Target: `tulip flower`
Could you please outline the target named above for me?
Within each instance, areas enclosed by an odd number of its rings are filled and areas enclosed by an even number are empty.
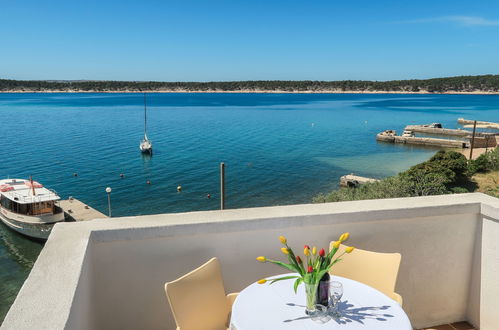
[[[317,252],[317,250],[315,246],[312,248],[312,255],[314,255],[315,256]]]
[[[345,233],[344,233],[340,236],[339,241],[344,242],[342,241],[346,241],[349,237],[350,234],[347,232]]]
[[[289,255],[289,251],[288,248],[282,247],[284,248],[281,248],[282,253],[287,255],[288,253]]]
[[[260,279],[260,280],[256,282],[259,284],[264,284],[268,281],[265,279]]]
[[[266,262],[266,260],[267,260],[265,256],[260,256],[256,258],[256,260],[262,262]]]
[[[308,246],[305,246],[304,251],[305,256],[309,256],[310,255],[310,251]]]
[[[281,243],[285,245],[287,243],[287,239],[283,236],[279,236],[279,239]]]
[[[333,247],[337,249],[338,249],[341,243],[341,241],[337,241],[333,243]]]
[[[309,266],[307,271],[309,272],[307,273],[312,273],[313,271],[313,267],[311,266]]]
[[[305,248],[310,249],[310,246],[306,245],[304,245],[304,250]]]
[[[326,256],[325,255],[325,250],[322,248],[319,252],[319,256],[322,257]]]
[[[300,256],[296,256],[296,258],[295,258],[298,264],[302,264],[302,260],[301,260]]]
[[[346,254],[347,253],[351,253],[355,248],[353,247],[349,247],[345,249]]]

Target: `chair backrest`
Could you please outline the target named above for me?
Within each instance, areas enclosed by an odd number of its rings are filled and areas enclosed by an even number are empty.
[[[368,285],[382,292],[388,296],[393,298],[399,268],[401,259],[400,253],[381,253],[358,249],[356,249],[349,254],[345,254],[341,259],[341,261],[332,266],[330,273],[333,275],[337,275],[358,281]],[[336,255],[341,254],[348,246],[341,244]],[[330,249],[332,249],[333,242],[331,242]]]
[[[208,262],[196,269],[174,281],[165,283],[165,289],[176,324],[178,328],[183,330],[214,329],[227,329],[226,325],[229,311],[219,262],[217,258],[212,258]]]

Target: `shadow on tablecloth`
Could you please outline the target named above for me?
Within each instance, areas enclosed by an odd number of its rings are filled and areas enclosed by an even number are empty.
[[[365,320],[387,321],[388,318],[394,317],[394,316],[385,312],[392,306],[387,305],[381,306],[360,307],[356,307],[347,301],[340,301],[338,308],[339,314],[342,315],[338,318],[330,318],[339,324],[346,324],[352,322],[357,322],[363,325]],[[289,319],[282,321],[286,323],[306,319],[310,319],[310,317],[306,315],[302,315],[304,316],[293,319]],[[298,307],[304,309],[305,306],[292,303],[285,304],[294,307]]]

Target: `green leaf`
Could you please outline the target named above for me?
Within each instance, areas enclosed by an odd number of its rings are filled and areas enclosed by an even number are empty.
[[[303,280],[304,279],[300,277],[298,278],[297,278],[294,284],[294,290],[295,294],[297,293],[297,289],[299,285],[300,285]]]
[[[288,264],[278,261],[267,259],[267,261],[282,267],[290,270],[297,273],[300,273],[300,271],[293,265]]]
[[[270,284],[272,284],[279,281],[286,280],[290,279],[299,278],[299,276],[287,276],[283,277],[271,280]]]

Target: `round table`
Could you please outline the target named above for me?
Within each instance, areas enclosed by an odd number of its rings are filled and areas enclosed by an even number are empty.
[[[374,288],[356,281],[337,276],[332,276],[332,280],[341,282],[343,286],[343,296],[340,302],[339,309],[342,316],[337,319],[331,319],[325,323],[314,321],[305,314],[305,303],[306,299],[304,285],[300,285],[296,295],[293,289],[294,280],[286,280],[277,282],[273,284],[252,284],[240,292],[233,305],[230,326],[230,330],[285,329],[340,329],[344,330],[357,329],[381,329],[413,330],[411,324],[407,316],[399,304]],[[285,276],[293,274],[284,274],[275,277]]]

